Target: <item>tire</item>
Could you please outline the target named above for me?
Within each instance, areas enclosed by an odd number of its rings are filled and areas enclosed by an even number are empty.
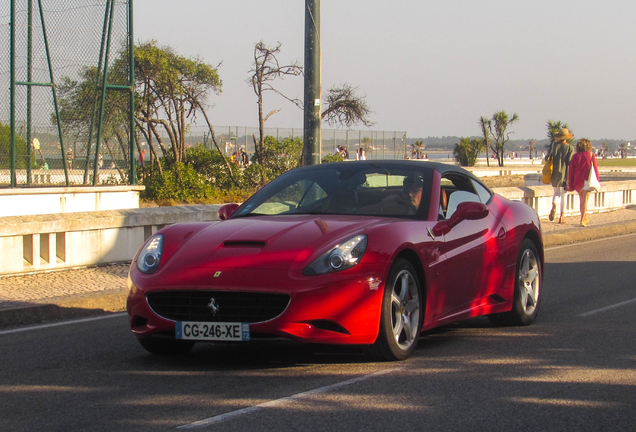
[[[417,346],[423,322],[423,305],[422,292],[416,271],[411,263],[403,259],[397,259],[392,266],[386,282],[382,305],[379,334],[376,341],[370,348],[370,353],[379,360],[388,361],[404,360],[413,354]]]
[[[195,342],[164,338],[154,337],[147,338],[138,338],[138,341],[145,350],[153,354],[162,355],[183,355],[190,351],[195,344]]]
[[[541,300],[542,276],[539,255],[533,241],[526,239],[522,242],[518,255],[516,268],[514,298],[511,311],[505,313],[489,316],[490,321],[496,325],[507,325],[522,326],[529,325],[534,322],[538,314]]]

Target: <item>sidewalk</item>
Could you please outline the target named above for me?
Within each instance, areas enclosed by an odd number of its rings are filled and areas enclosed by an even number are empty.
[[[13,276],[0,276],[0,328],[14,327],[61,319],[66,319],[105,313],[124,311],[127,296],[126,279],[129,263],[119,263],[110,265]],[[587,227],[580,227],[578,216],[566,217],[566,224],[560,224],[546,220],[541,220],[545,247],[596,239],[631,233],[636,233],[636,206],[631,206],[626,209],[606,213],[592,214]]]

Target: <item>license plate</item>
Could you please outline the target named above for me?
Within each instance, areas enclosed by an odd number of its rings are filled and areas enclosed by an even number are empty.
[[[175,328],[176,338],[187,340],[228,341],[250,341],[249,323],[221,323],[199,322],[185,322],[177,321]]]

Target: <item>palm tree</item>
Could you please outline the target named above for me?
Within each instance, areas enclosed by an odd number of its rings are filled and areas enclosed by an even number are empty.
[[[479,122],[483,138],[483,146],[485,150],[486,154],[486,160],[488,168],[490,165],[489,161],[490,161],[489,149],[491,141],[491,136],[490,132],[491,120],[485,117],[481,116]]]
[[[529,150],[529,158],[532,159],[533,159],[533,152],[537,151],[536,150],[536,146],[537,142],[536,140],[529,140],[528,142],[528,146],[525,147],[526,150]]]
[[[605,142],[604,141],[601,145],[602,151],[602,158],[605,159],[609,150],[609,145]]]
[[[419,156],[423,155],[423,151],[425,148],[423,141],[419,141],[415,141],[415,143],[411,145],[412,147],[412,158],[414,159],[418,159],[422,158]]]
[[[554,146],[555,141],[554,136],[558,133],[560,133],[561,129],[566,128],[572,133],[572,131],[569,127],[567,123],[564,123],[560,121],[556,121],[548,120],[548,121],[546,126],[548,130],[547,137],[550,139],[550,143],[548,145],[548,154],[551,153]],[[573,138],[567,141],[571,144]]]
[[[515,113],[510,116],[503,110],[494,113],[490,122],[488,125],[489,131],[494,140],[494,147],[493,149],[496,153],[498,160],[498,166],[504,166],[504,152],[505,144],[509,141],[509,137],[512,132],[507,132],[507,127],[519,120],[519,116]]]
[[[626,158],[627,156],[628,149],[628,145],[624,143],[622,143],[619,145],[619,149],[621,156],[621,158]]]

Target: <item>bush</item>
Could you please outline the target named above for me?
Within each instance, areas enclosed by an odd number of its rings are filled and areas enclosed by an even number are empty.
[[[203,144],[198,144],[197,146],[186,149],[186,164],[192,167],[198,173],[204,176],[207,182],[216,187],[222,189],[231,189],[235,186],[227,171],[227,167],[220,153],[216,150],[207,150]],[[233,173],[237,178],[239,175],[239,171],[237,166],[233,165]]]
[[[476,138],[471,140],[470,138],[460,138],[460,142],[456,144],[453,153],[456,161],[462,166],[474,166],[478,156],[484,147],[483,140]]]
[[[179,162],[163,168],[163,174],[156,170],[151,174],[144,177],[143,183],[146,188],[141,194],[141,198],[157,201],[164,200],[173,200],[179,202],[194,202],[206,199],[213,194],[213,187],[206,180],[205,176],[196,172],[193,166],[184,164]]]
[[[10,125],[5,125],[0,122],[0,169],[10,169],[11,165],[11,130]],[[16,168],[21,169],[25,169],[27,165],[27,144],[25,140],[16,134],[15,140],[16,146]],[[35,166],[35,156],[32,152],[31,159],[31,166]]]
[[[343,160],[340,154],[328,154],[322,158],[321,163],[341,162]]]
[[[267,175],[266,181],[270,181],[287,171],[300,166],[302,157],[303,143],[302,139],[298,137],[294,138],[285,138],[280,142],[271,136],[267,136],[264,141],[263,166]]]
[[[241,169],[232,163],[233,173],[240,186],[235,185],[229,175],[221,154],[216,150],[208,150],[201,144],[186,150],[186,163],[176,163],[166,158],[161,160],[163,175],[155,168],[150,172],[150,168],[145,166],[143,184],[147,187],[140,197],[166,205],[173,205],[177,203],[214,203],[243,202],[264,184],[272,180],[284,172],[300,166],[303,144],[300,138],[285,138],[281,143],[273,137],[267,136],[264,143],[265,162],[261,165],[255,163],[254,158],[248,167]]]

